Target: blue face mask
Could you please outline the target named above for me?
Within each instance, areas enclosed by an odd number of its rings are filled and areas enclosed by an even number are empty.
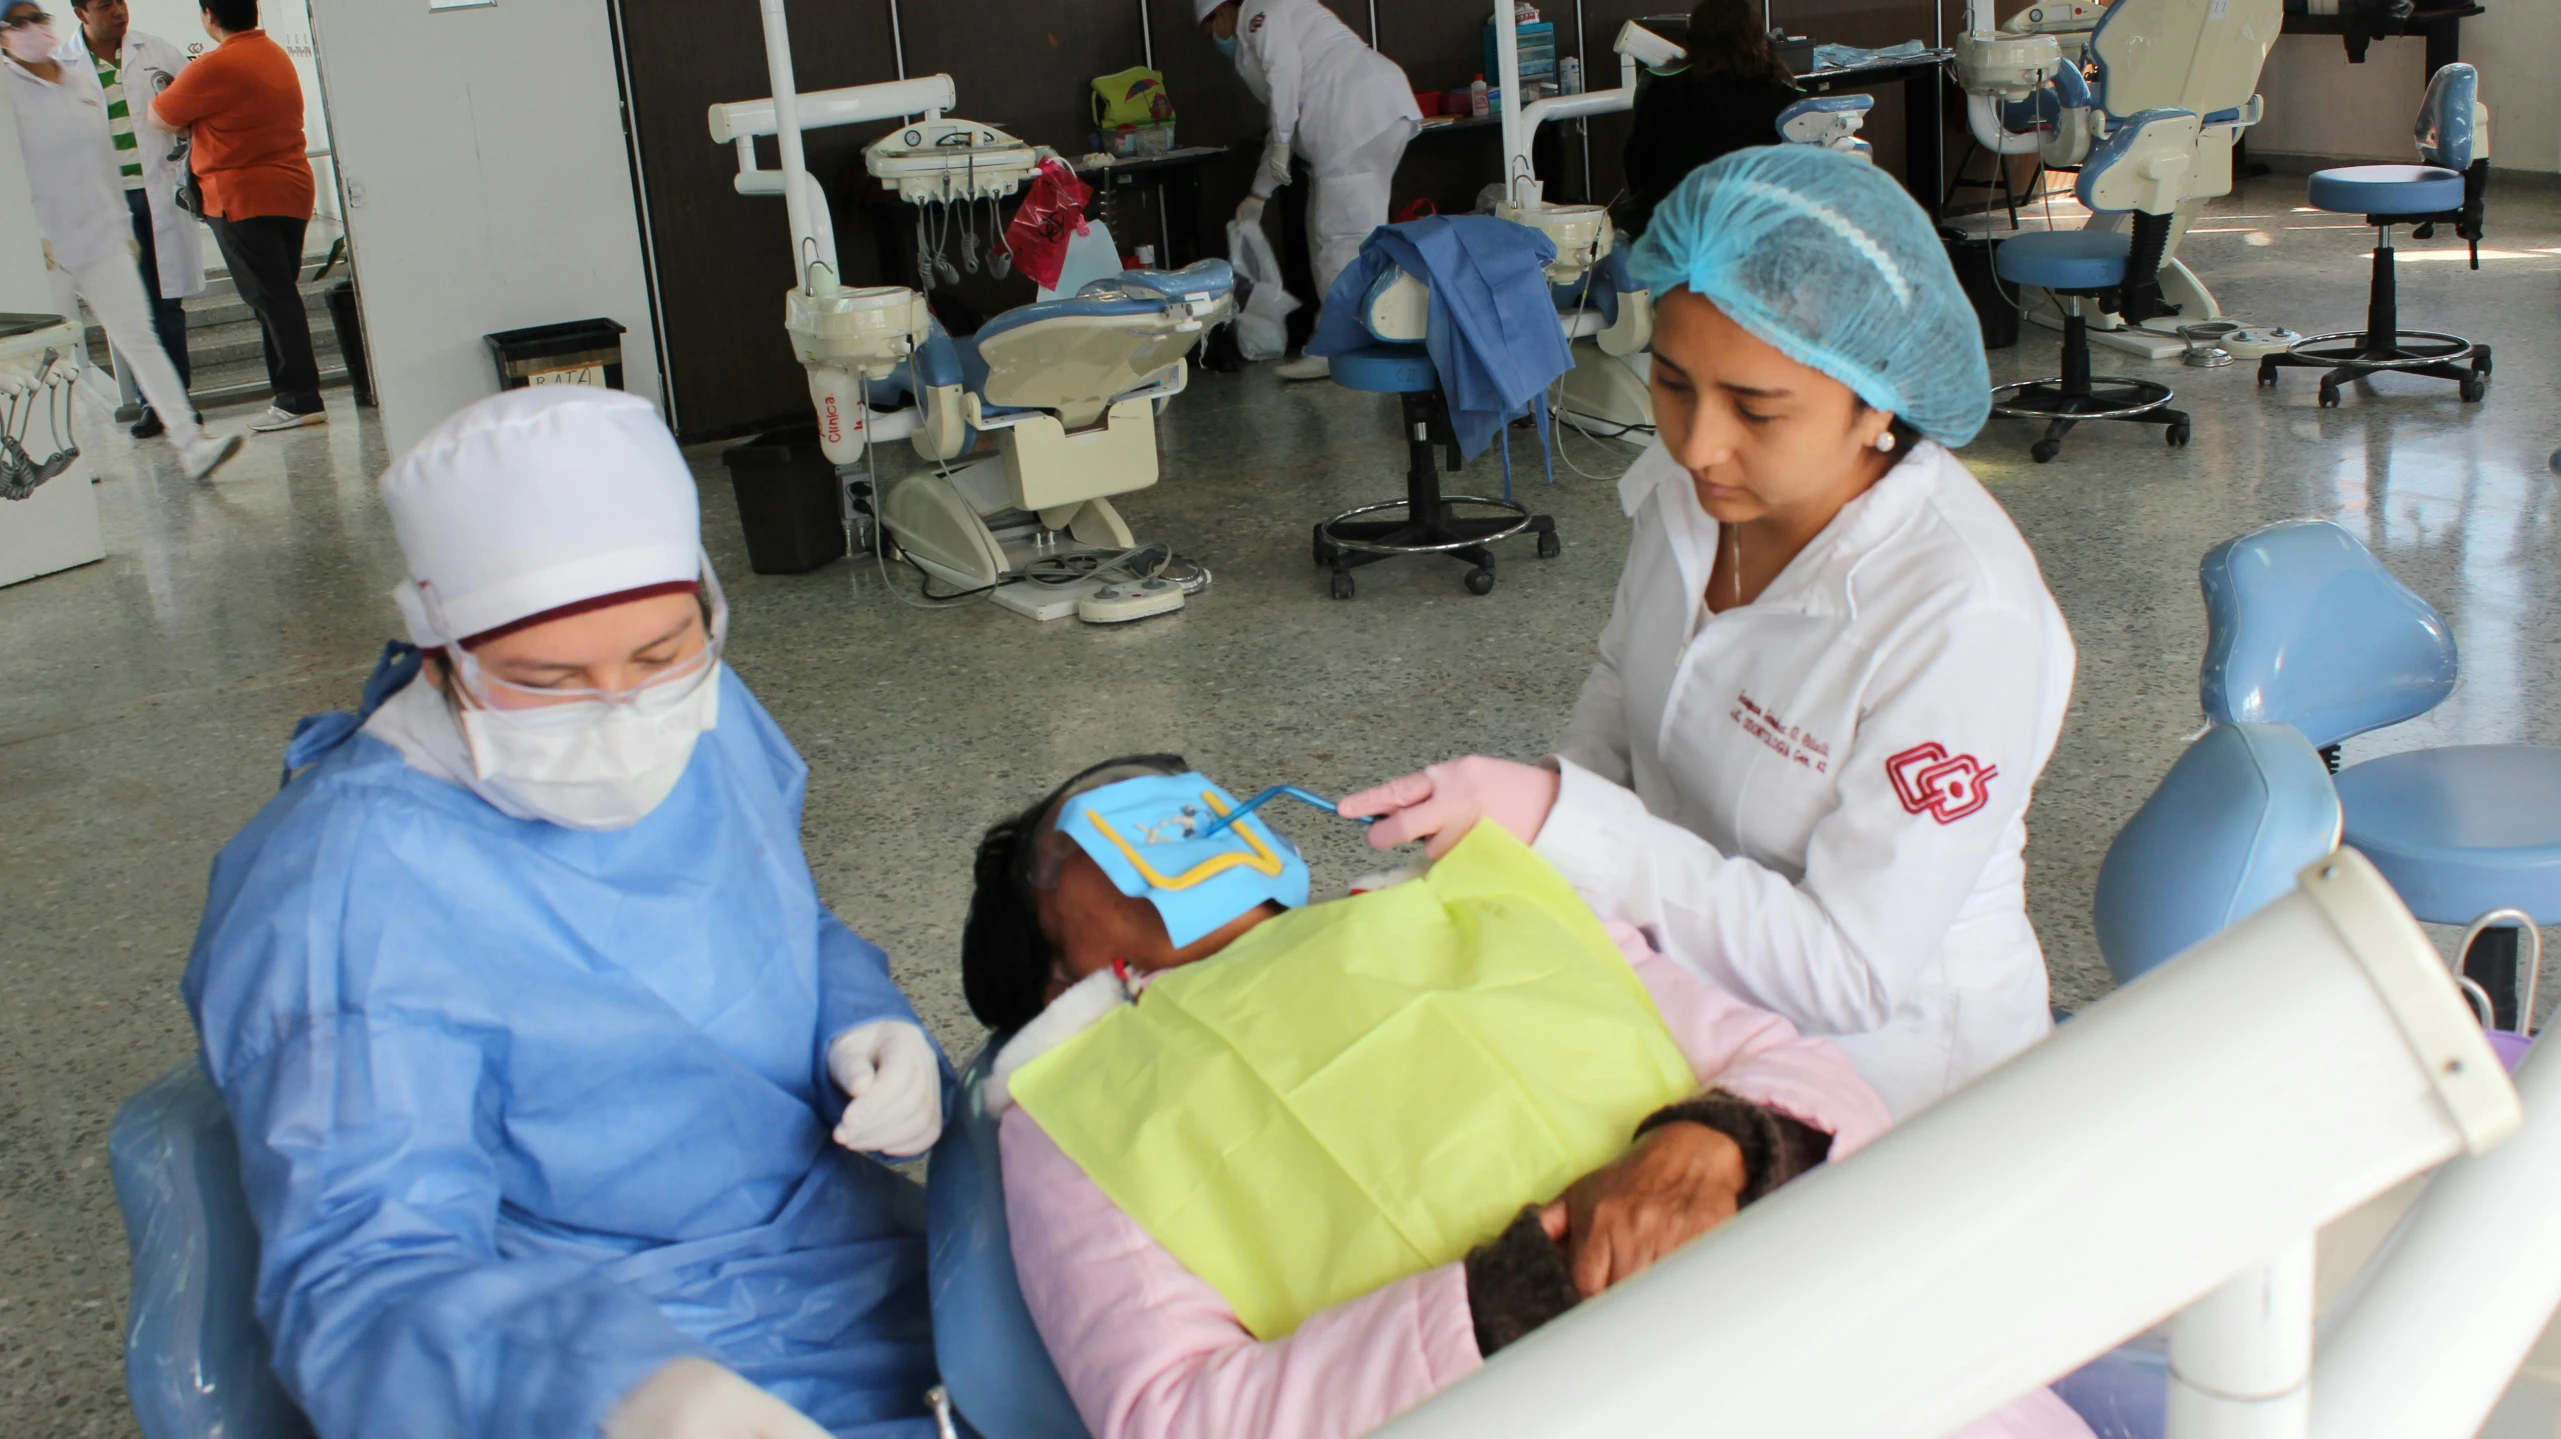
[[[1195,836],[1238,804],[1234,797],[1196,772],[1178,775],[1151,775],[1117,782],[1068,799],[1056,819],[1057,828],[1093,858],[1123,895],[1147,899],[1160,913],[1175,948],[1187,946],[1267,901],[1294,908],[1307,904],[1310,880],[1307,866],[1292,843],[1251,815],[1206,840]]]
[[[1233,35],[1223,36],[1213,36],[1213,43],[1221,54],[1226,57],[1232,58],[1236,55],[1238,46],[1237,38]]]

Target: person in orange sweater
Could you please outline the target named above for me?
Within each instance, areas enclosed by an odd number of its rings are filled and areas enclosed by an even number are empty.
[[[259,319],[274,399],[270,408],[249,427],[261,433],[325,423],[316,360],[298,281],[305,229],[313,211],[315,188],[306,153],[301,84],[288,54],[258,27],[257,0],[203,0],[202,24],[218,47],[187,66],[149,107],[150,122],[162,131],[191,133],[191,162],[202,189],[204,213],[239,293]]]

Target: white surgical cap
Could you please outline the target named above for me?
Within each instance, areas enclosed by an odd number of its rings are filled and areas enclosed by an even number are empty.
[[[1226,0],[1195,0],[1196,24],[1205,23],[1210,16]]]
[[[442,422],[385,473],[380,483],[409,572],[393,593],[415,644],[446,646],[555,609],[647,587],[695,581],[701,574],[699,504],[694,480],[671,435],[651,404],[633,395],[583,385],[514,389],[469,406]]]

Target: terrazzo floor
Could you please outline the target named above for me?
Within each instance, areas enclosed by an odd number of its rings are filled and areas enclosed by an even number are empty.
[[[917,1004],[956,1053],[975,1045],[955,970],[970,851],[981,827],[1106,754],[1169,748],[1240,789],[1286,780],[1333,794],[1459,752],[1536,756],[1561,729],[1605,616],[1627,531],[1611,484],[1561,468],[1557,486],[1529,490],[1566,539],[1555,561],[1508,549],[1492,596],[1468,596],[1453,565],[1404,562],[1363,571],[1357,601],[1333,602],[1306,554],[1311,520],[1402,489],[1391,401],[1319,385],[1288,387],[1264,371],[1198,377],[1162,420],[1165,482],[1123,505],[1136,528],[1207,563],[1216,584],[1180,615],[1111,630],[1034,623],[984,605],[932,613],[898,602],[915,584],[860,561],[790,578],[750,574],[717,447],[699,449],[708,543],[736,610],[731,660],[811,761],[806,846],[826,899],[891,954]],[[400,565],[372,480],[385,461],[377,430],[336,393],[330,428],[261,439],[213,485],[189,484],[167,448],[96,430],[110,559],[0,592],[0,1429],[19,1435],[131,1435],[119,1368],[126,1254],[104,1156],[114,1106],[194,1047],[176,987],[212,853],[274,790],[278,752],[296,716],[349,703],[395,619],[386,595]],[[2548,701],[2561,677],[2561,541],[2548,456],[2561,442],[2561,185],[2501,173],[2491,195],[2492,242],[2472,274],[2449,239],[2404,243],[2403,318],[2497,343],[2499,366],[2488,402],[2462,406],[2444,383],[2383,380],[2322,411],[2301,371],[2272,394],[2255,390],[2250,365],[2203,372],[2102,354],[2105,367],[2167,378],[2196,418],[2192,448],[2168,450],[2153,427],[2085,427],[2050,466],[2028,462],[2029,427],[1999,420],[1964,454],[2034,544],[2080,646],[2079,680],[2063,738],[2030,812],[2030,902],[2063,1005],[2087,1002],[2106,986],[2086,917],[2105,844],[2197,729],[2198,556],[2220,538],[2286,516],[2336,518],[2451,619],[2463,651],[2464,687],[2430,717],[2348,746],[2351,760],[2397,747],[2471,741],[2561,741]],[[2362,317],[2370,231],[2348,219],[2298,211],[2299,177],[2249,182],[2192,232],[2185,254],[2237,318],[2327,331]],[[1310,813],[1286,816],[1326,887],[1371,866],[1354,830]],[[2052,373],[2058,336],[2035,327],[1992,360],[1995,379]],[[1566,457],[1595,476],[1614,475],[1633,451],[1569,436]]]

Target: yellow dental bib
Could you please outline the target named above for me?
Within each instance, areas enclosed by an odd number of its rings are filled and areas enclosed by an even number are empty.
[[[1257,1338],[1279,1338],[1322,1309],[1461,1256],[1502,1229],[1523,1204],[1544,1201],[1620,1153],[1643,1117],[1694,1092],[1693,1074],[1627,960],[1562,878],[1498,825],[1480,824],[1420,881],[1283,914],[1254,928],[1215,958],[1160,974],[1138,999],[1014,1074],[1011,1095],[1124,1212],[1226,1298]]]

